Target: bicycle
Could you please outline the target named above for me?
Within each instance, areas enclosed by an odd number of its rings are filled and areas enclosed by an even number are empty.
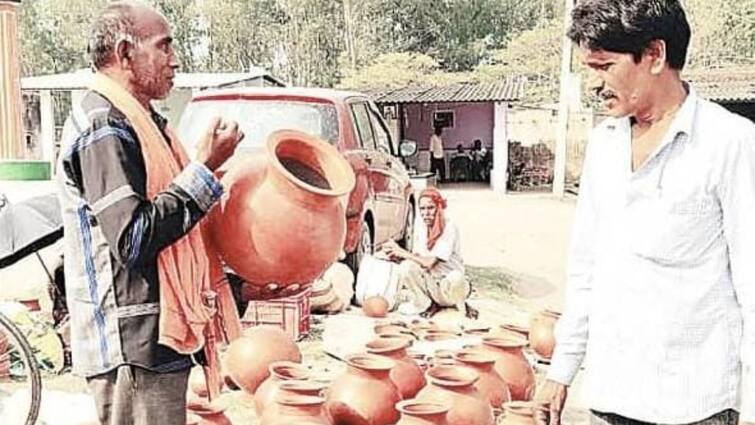
[[[14,419],[14,423],[29,425],[35,424],[39,413],[42,389],[41,374],[33,351],[28,341],[17,325],[4,314],[0,312],[0,418]]]

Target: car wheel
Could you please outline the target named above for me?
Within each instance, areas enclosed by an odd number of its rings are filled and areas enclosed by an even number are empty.
[[[399,243],[405,249],[410,252],[413,250],[414,240],[415,209],[413,204],[409,203],[408,208],[407,215],[404,230],[403,237]]]
[[[372,254],[374,249],[373,245],[372,234],[369,224],[366,220],[363,220],[360,232],[359,241],[354,252],[348,254],[346,260],[347,265],[351,268],[355,276],[355,283],[359,265],[363,257],[366,255]]]

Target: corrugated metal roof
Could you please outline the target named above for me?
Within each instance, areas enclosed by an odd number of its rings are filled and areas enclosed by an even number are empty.
[[[740,68],[725,69],[691,72],[685,75],[685,79],[689,81],[701,97],[720,103],[744,103],[755,102],[755,67],[742,67]]]
[[[413,85],[397,89],[373,89],[365,92],[376,102],[384,104],[393,103],[434,103],[467,102],[514,101],[520,100],[524,94],[525,83],[523,78],[511,78],[490,83],[458,83],[440,86]]]

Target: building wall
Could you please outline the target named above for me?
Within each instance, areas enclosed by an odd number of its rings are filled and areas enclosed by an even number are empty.
[[[442,136],[444,148],[449,151],[455,151],[457,145],[461,143],[467,148],[471,147],[474,139],[480,139],[485,147],[491,148],[493,141],[494,106],[491,101],[490,103],[461,103],[439,104],[415,104],[405,105],[404,128],[403,138],[416,141],[419,146],[420,150],[429,150],[429,142],[433,129],[433,112],[438,111],[454,111],[454,128],[444,128]]]

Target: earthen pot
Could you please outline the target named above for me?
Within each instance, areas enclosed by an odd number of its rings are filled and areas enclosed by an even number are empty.
[[[309,425],[327,425],[330,423],[325,415],[323,406],[325,401],[322,397],[314,396],[295,395],[283,393],[279,393],[274,400],[277,406],[275,409],[270,408],[266,409],[260,420],[260,425],[290,425],[294,424]]]
[[[327,395],[326,408],[334,424],[365,425],[382,425],[395,424],[399,418],[399,414],[394,405],[401,400],[399,391],[395,384],[391,381],[389,375],[391,370],[395,365],[395,361],[385,357],[372,354],[358,354],[347,357],[348,370],[334,381]]]
[[[269,369],[270,375],[257,389],[254,394],[254,398],[255,410],[258,417],[262,417],[265,407],[272,404],[275,397],[279,391],[279,386],[283,381],[300,380],[308,379],[310,375],[308,369],[300,364],[288,361],[279,361],[270,364]]]
[[[512,400],[517,401],[526,401],[531,399],[535,388],[535,375],[533,369],[523,354],[522,349],[528,344],[524,338],[511,336],[484,337],[482,347],[491,353],[496,357],[495,370],[507,384],[509,388]]]
[[[465,366],[474,370],[479,374],[480,378],[476,381],[475,386],[488,400],[491,406],[494,410],[500,409],[505,402],[509,402],[511,398],[510,392],[506,383],[495,371],[494,367],[496,360],[492,354],[479,350],[478,351],[465,349],[456,353],[455,359],[459,365]]]
[[[524,338],[528,338],[529,334],[529,328],[515,324],[511,323],[504,323],[499,326],[499,336],[501,331],[505,334],[507,332],[511,333],[512,332]]]
[[[442,404],[449,407],[447,418],[449,425],[492,425],[494,420],[493,411],[486,397],[473,386],[480,377],[473,369],[457,366],[437,366],[427,370],[428,385],[419,392],[416,399],[420,401],[427,401]]]
[[[343,245],[346,232],[344,208],[340,198],[351,191],[356,181],[352,168],[335,147],[324,141],[299,131],[283,130],[272,133],[267,139],[267,153],[237,155],[228,163],[221,181],[226,190],[218,206],[212,209],[209,217],[212,239],[225,262],[246,281],[241,291],[243,300],[271,298],[298,292],[309,286],[331,264],[336,261]]]
[[[327,388],[326,384],[309,380],[287,380],[279,383],[278,390],[271,401],[263,407],[263,414],[257,417],[268,414],[268,411],[273,410],[269,415],[276,415],[278,410],[280,409],[280,405],[274,401],[275,399],[283,395],[281,394],[296,396],[309,396],[322,397],[324,392]]]
[[[397,408],[401,414],[401,420],[395,425],[444,425],[448,424],[446,417],[449,410],[450,406],[438,403],[418,401],[419,400],[405,400],[397,403]]]
[[[517,401],[513,401],[504,404],[503,408],[504,410],[502,418],[498,425],[537,425],[535,413],[539,410],[548,411],[547,403],[528,401],[530,402]],[[547,412],[544,416],[547,417]]]
[[[543,310],[534,315],[531,320],[531,325],[529,335],[529,343],[532,349],[541,357],[547,359],[551,359],[555,345],[554,328],[561,314],[550,310]]]
[[[455,339],[458,337],[458,334],[454,332],[446,330],[436,330],[427,330],[422,333],[422,339],[429,342],[445,341]]]
[[[389,305],[386,299],[380,296],[374,296],[366,299],[362,305],[362,309],[365,315],[369,317],[381,318],[386,316],[389,308]]]
[[[270,326],[258,326],[247,329],[243,336],[231,342],[227,350],[225,359],[229,374],[235,383],[244,390],[253,394],[261,383],[269,376],[269,365],[276,361],[289,361],[297,363],[301,363],[301,354],[297,346],[290,336],[278,328]]]
[[[418,364],[408,357],[406,349],[410,344],[407,339],[400,337],[383,337],[373,340],[366,344],[366,348],[368,353],[380,355],[387,357],[395,361],[396,365],[390,372],[390,378],[397,386],[401,395],[402,399],[409,399],[414,397],[420,389],[424,387],[426,383],[424,375]]]

